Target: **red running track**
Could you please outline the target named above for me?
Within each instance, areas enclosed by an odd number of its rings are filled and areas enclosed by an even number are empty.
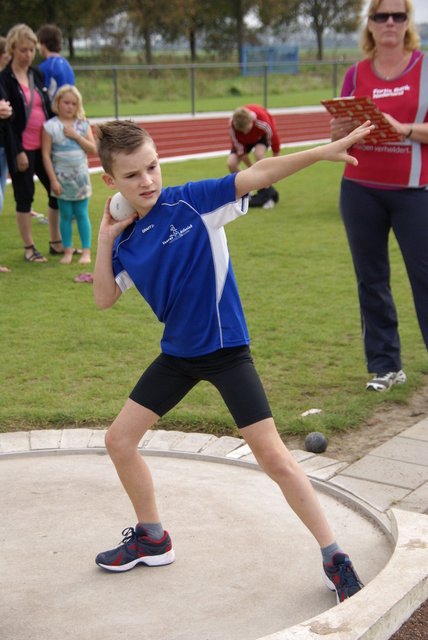
[[[158,121],[140,119],[139,124],[148,131],[155,141],[160,158],[164,159],[180,156],[227,151],[231,146],[228,126],[229,116],[221,117],[189,117],[188,118]],[[282,144],[288,144],[330,139],[329,114],[323,110],[308,111],[307,112],[274,114],[278,133]],[[101,166],[97,156],[90,156],[88,165],[92,168]]]

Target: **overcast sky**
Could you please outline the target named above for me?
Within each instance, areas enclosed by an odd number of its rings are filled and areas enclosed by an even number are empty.
[[[415,8],[415,15],[416,23],[428,23],[428,0],[411,0]],[[367,2],[365,6],[366,10],[369,3]]]

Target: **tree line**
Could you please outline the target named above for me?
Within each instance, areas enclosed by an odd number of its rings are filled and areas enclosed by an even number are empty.
[[[25,22],[35,30],[44,23],[55,23],[61,28],[67,41],[70,57],[74,59],[76,39],[90,36],[97,32],[107,41],[114,40],[123,46],[130,37],[143,41],[146,64],[153,64],[152,46],[155,37],[160,35],[167,44],[186,38],[188,44],[190,61],[196,62],[198,44],[203,39],[205,50],[237,54],[238,62],[242,62],[242,47],[251,44],[263,44],[263,31],[269,27],[274,34],[290,32],[298,26],[304,24],[314,32],[317,42],[317,56],[320,61],[323,57],[323,37],[327,29],[340,33],[351,33],[358,30],[365,0],[129,0],[2,0],[2,34],[6,35],[9,28],[19,22]],[[252,15],[255,26],[249,27],[245,19]]]

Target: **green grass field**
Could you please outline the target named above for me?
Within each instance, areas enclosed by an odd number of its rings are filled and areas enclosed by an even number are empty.
[[[360,426],[381,403],[404,403],[423,382],[428,363],[415,315],[409,284],[396,242],[391,242],[393,285],[400,320],[404,364],[410,382],[386,395],[364,393],[366,378],[355,281],[348,248],[337,205],[342,166],[323,162],[277,185],[281,200],[273,210],[253,210],[226,228],[233,263],[248,322],[255,362],[265,385],[281,434],[341,430]],[[10,185],[0,220],[0,263],[12,268],[12,274],[0,274],[1,323],[0,324],[1,354],[0,431],[88,426],[105,427],[115,417],[142,371],[158,353],[162,328],[135,290],[126,293],[112,309],[100,311],[93,302],[92,284],[76,284],[73,279],[87,267],[60,265],[58,257],[49,257],[48,264],[31,264],[23,260],[23,249],[16,223]],[[162,428],[201,431],[218,434],[236,434],[236,429],[216,390],[203,382],[162,421]],[[195,160],[163,165],[164,185],[226,174],[224,157],[205,161]],[[93,229],[93,260],[96,252],[97,231],[108,191],[98,174],[94,174],[90,213]],[[48,228],[34,220],[33,229],[37,248],[48,255]],[[34,207],[43,213],[47,198],[38,185]],[[321,414],[301,419],[300,413],[312,408],[323,409]],[[74,228],[76,247],[80,241]]]

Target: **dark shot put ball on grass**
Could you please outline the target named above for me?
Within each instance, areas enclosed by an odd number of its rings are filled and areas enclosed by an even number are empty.
[[[305,447],[308,452],[317,453],[322,453],[326,451],[328,443],[328,441],[325,435],[319,432],[312,432],[305,438]]]

